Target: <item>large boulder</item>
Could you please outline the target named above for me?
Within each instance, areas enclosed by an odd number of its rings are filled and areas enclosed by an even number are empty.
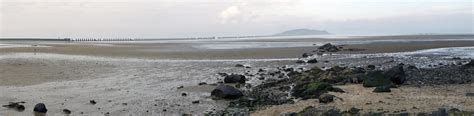
[[[339,51],[338,47],[329,43],[328,43],[324,44],[324,45],[319,47],[318,49],[324,50],[330,52],[335,52]]]
[[[235,99],[239,98],[243,96],[243,93],[239,90],[231,86],[227,85],[224,85],[222,84],[218,86],[211,92],[211,96],[214,96],[219,98],[230,99]]]
[[[378,71],[370,71],[366,73],[364,78],[363,79],[363,86],[366,87],[374,87],[390,85],[391,83],[391,82],[390,78],[385,77],[383,71],[376,70]]]
[[[224,81],[224,83],[245,83],[246,79],[245,81],[245,77],[244,75],[236,74],[233,74],[225,76]]]
[[[39,104],[36,104],[34,108],[34,112],[41,113],[46,113],[48,111],[45,105],[46,104],[41,103],[37,103]]]
[[[368,65],[367,68],[369,70],[375,70],[376,66],[374,65]]]
[[[403,71],[403,66],[399,65],[397,66],[395,66],[388,70],[384,72],[384,76],[388,78],[390,78],[390,79],[393,83],[401,85],[402,84],[406,81],[406,75],[404,69]]]

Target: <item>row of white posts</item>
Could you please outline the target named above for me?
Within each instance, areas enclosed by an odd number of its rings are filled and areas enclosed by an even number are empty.
[[[65,38],[66,40],[73,41],[135,41],[135,38]]]

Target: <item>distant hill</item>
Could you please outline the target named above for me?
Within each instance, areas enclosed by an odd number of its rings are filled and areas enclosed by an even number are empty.
[[[304,29],[294,29],[296,30],[291,30],[283,32],[276,34],[272,35],[275,36],[294,36],[311,35],[330,35],[330,33],[326,31],[322,30],[318,30]]]

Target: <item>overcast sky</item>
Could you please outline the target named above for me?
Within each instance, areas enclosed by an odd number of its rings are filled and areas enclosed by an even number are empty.
[[[473,33],[474,22],[473,5],[472,0],[0,0],[0,23],[0,37],[180,37],[242,35],[261,35],[272,34],[286,30],[304,28],[326,30],[334,34],[351,35],[396,34],[441,33]]]

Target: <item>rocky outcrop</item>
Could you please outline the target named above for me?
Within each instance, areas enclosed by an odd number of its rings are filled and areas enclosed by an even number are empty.
[[[337,92],[344,92],[342,89],[334,87],[331,84],[322,82],[314,82],[310,83],[305,83],[297,84],[294,88],[292,94],[293,96],[302,98],[303,99],[315,98],[319,98],[319,96],[330,91]]]
[[[239,90],[231,86],[227,85],[224,85],[222,84],[218,86],[211,92],[211,96],[214,96],[219,98],[228,99],[235,99],[239,98],[243,96],[243,93]]]
[[[327,43],[322,46],[318,47],[319,50],[323,50],[329,52],[338,52],[339,50],[340,49],[336,46],[331,44],[331,43]]]

